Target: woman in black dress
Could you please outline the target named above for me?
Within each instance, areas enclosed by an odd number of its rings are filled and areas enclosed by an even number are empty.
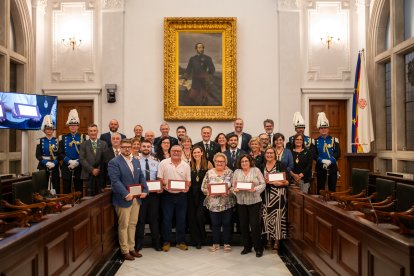
[[[276,152],[275,148],[268,148],[265,152],[265,163],[263,167],[263,173],[266,182],[266,186],[263,203],[262,214],[262,236],[267,240],[269,248],[273,246],[274,253],[277,253],[279,246],[279,240],[287,238],[287,187],[289,183],[288,180],[277,180],[269,181],[269,174],[273,174],[283,172],[285,172],[285,176],[288,177],[286,167],[281,162],[276,159]]]
[[[205,240],[206,235],[205,230],[205,223],[206,209],[203,205],[204,200],[205,196],[202,192],[201,187],[204,177],[207,171],[213,167],[211,163],[207,160],[205,156],[203,147],[199,146],[195,146],[191,152],[191,185],[187,194],[187,201],[188,221],[192,243],[197,249],[201,249],[202,244]]]
[[[312,173],[312,155],[309,149],[306,148],[304,142],[304,134],[296,134],[293,138],[292,153],[293,157],[293,161],[294,167],[290,174],[293,180],[300,188],[302,192],[307,193],[309,189]]]

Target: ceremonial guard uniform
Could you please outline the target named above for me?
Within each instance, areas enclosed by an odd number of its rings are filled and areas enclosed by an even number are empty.
[[[306,127],[305,122],[300,112],[295,112],[294,115],[293,120],[293,124],[297,133],[301,133]],[[315,152],[315,140],[308,136],[304,135],[304,133],[302,133],[304,136],[304,144],[306,148],[310,150],[313,155]],[[294,144],[293,140],[295,135],[291,135],[293,136],[290,136],[285,148],[290,148],[288,149],[294,148]]]
[[[63,183],[63,187],[64,193],[71,193],[71,188],[72,178],[73,176],[74,187],[76,191],[82,191],[83,186],[82,181],[80,177],[81,173],[81,168],[79,158],[80,144],[86,140],[86,135],[78,133],[76,128],[76,131],[66,134],[62,136],[59,142],[59,159],[63,161],[61,165],[61,171]],[[80,121],[76,109],[70,111],[66,125],[71,126],[79,126]]]
[[[58,142],[56,138],[52,136],[54,127],[52,119],[50,115],[46,115],[43,120],[41,129],[46,133],[45,137],[40,138],[40,142],[36,148],[36,157],[39,161],[37,168],[39,170],[46,170],[46,176],[48,177],[49,181],[48,189],[53,193],[55,192],[60,193],[59,169],[58,164]],[[49,185],[52,184],[52,186]]]
[[[329,123],[324,112],[320,112],[318,115],[317,127],[319,128],[321,135],[316,140],[316,151],[315,158],[316,162],[317,182],[317,188],[318,194],[321,189],[324,189],[326,181],[327,174],[329,174],[328,179],[328,183],[329,191],[336,191],[336,186],[338,175],[338,171],[337,160],[340,156],[340,148],[338,139],[329,135]]]

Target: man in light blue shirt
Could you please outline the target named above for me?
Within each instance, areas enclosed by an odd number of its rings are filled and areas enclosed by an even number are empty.
[[[137,252],[141,250],[143,246],[143,242],[145,233],[145,224],[147,220],[150,227],[152,240],[152,244],[153,248],[157,251],[161,251],[159,221],[159,215],[160,195],[159,195],[162,191],[158,192],[149,192],[148,196],[143,200],[140,209],[139,216],[135,236],[136,244],[135,248]],[[140,162],[146,181],[157,180],[158,165],[159,163],[151,154],[152,143],[148,140],[144,140],[141,144],[141,153]]]

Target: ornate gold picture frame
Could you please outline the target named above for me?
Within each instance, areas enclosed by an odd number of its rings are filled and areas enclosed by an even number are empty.
[[[236,25],[236,18],[164,18],[164,120],[234,120],[237,116],[237,94]]]

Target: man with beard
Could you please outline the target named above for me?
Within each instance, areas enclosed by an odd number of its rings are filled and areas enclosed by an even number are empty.
[[[246,153],[245,151],[238,148],[237,149],[238,143],[238,136],[235,134],[231,134],[233,135],[228,136],[228,142],[229,148],[223,153],[226,155],[227,159],[227,167],[233,171],[235,170],[235,166],[237,162],[238,157],[241,155]]]
[[[135,249],[138,253],[142,249],[145,231],[145,224],[147,220],[150,227],[152,240],[152,244],[153,248],[157,251],[162,251],[160,240],[159,215],[160,194],[158,194],[162,192],[149,192],[146,198],[142,199],[142,203],[140,207],[139,217],[135,237]],[[155,158],[151,156],[151,147],[152,145],[150,141],[144,140],[141,144],[141,153],[140,164],[145,178],[147,182],[152,181],[157,179],[157,175],[159,162]]]
[[[185,86],[187,80],[191,77],[192,82],[189,96],[194,100],[194,105],[208,105],[210,98],[214,93],[214,81],[213,76],[215,72],[215,67],[212,60],[210,56],[204,54],[204,48],[205,48],[203,43],[199,42],[195,44],[196,55],[191,57],[189,61],[185,72],[183,75],[183,85]]]
[[[241,149],[247,153],[249,150],[249,142],[251,138],[252,138],[250,134],[246,133],[243,132],[244,123],[242,119],[241,118],[237,118],[234,122],[234,131],[228,134],[227,133],[227,137],[232,136],[230,135],[236,134],[238,137],[238,144],[237,148]]]
[[[98,139],[105,141],[109,149],[110,148],[112,147],[111,141],[111,138],[113,134],[118,132],[119,124],[117,120],[116,119],[112,119],[109,123],[109,132],[101,134],[100,138]],[[125,139],[126,137],[124,134],[120,133],[119,134],[121,135],[121,139]]]

